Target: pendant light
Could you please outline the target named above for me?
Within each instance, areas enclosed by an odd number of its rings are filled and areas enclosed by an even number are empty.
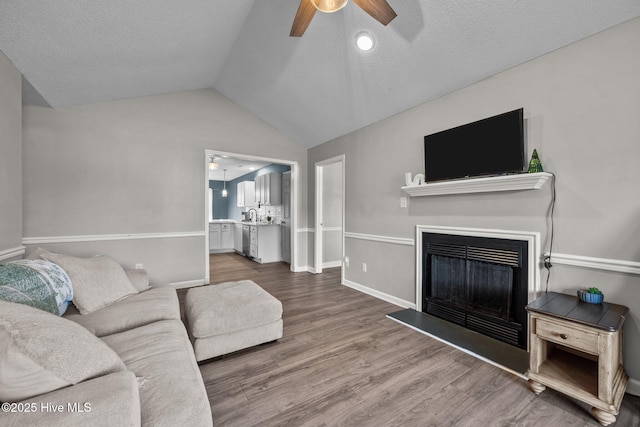
[[[224,173],[223,171],[224,187],[222,191],[222,197],[227,197],[228,195],[228,193],[226,189],[226,169],[223,169]]]

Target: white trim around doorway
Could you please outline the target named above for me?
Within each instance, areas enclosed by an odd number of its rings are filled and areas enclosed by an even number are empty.
[[[208,173],[208,164],[210,156],[227,156],[235,158],[267,162],[275,164],[287,165],[291,167],[291,226],[292,230],[297,230],[299,209],[298,202],[299,171],[300,167],[297,161],[271,158],[260,156],[237,153],[227,152],[211,149],[205,149],[203,170],[205,183],[204,196],[205,201],[208,197],[209,178]],[[209,213],[207,204],[205,203],[203,216],[205,220],[204,228],[205,230],[205,283],[210,283],[209,244]],[[297,233],[291,232],[291,262],[290,267],[291,271],[297,271],[297,262],[298,238]]]

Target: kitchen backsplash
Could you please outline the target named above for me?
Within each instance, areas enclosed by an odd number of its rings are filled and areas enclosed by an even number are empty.
[[[270,206],[262,206],[259,208],[255,208],[258,214],[258,219],[261,221],[266,220],[268,215],[272,217],[272,222],[276,223],[280,223],[282,220],[282,205],[272,205]]]

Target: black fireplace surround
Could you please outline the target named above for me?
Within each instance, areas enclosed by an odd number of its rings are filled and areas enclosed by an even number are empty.
[[[423,232],[422,237],[422,311],[518,347],[527,349],[527,318],[525,308],[527,304],[528,286],[528,245],[526,241],[481,237],[453,235]]]

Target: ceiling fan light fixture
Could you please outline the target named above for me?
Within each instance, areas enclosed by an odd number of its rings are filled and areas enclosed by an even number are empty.
[[[215,157],[210,157],[209,168],[211,170],[216,170],[219,168],[219,164],[215,162]]]
[[[318,10],[325,13],[332,13],[337,11],[341,9],[346,6],[348,0],[310,0],[314,7]]]
[[[368,51],[374,48],[375,42],[374,37],[370,33],[366,32],[361,32],[356,35],[356,44],[359,49],[363,51]]]

